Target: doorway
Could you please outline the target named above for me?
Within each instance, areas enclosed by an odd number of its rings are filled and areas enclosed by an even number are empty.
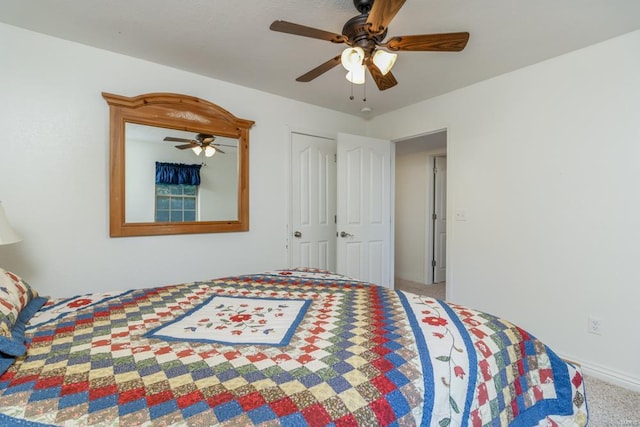
[[[421,135],[396,142],[395,223],[395,280],[420,285],[444,282],[446,273],[446,150],[447,133],[445,129],[431,133]]]

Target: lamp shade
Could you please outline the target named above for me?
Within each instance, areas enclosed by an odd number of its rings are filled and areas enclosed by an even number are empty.
[[[354,84],[364,84],[365,82],[365,69],[364,65],[359,65],[361,66],[355,67],[348,71],[346,75],[346,79],[350,82]]]
[[[362,67],[362,63],[364,59],[364,51],[361,47],[357,46],[355,47],[349,47],[344,50],[341,56],[341,62],[344,68],[350,71],[355,68]]]
[[[17,234],[8,221],[6,215],[2,206],[2,202],[0,202],[0,245],[10,244],[18,242],[22,240],[21,236]]]
[[[210,146],[206,146],[204,150],[206,158],[207,157],[211,157],[215,155],[216,153],[216,149],[213,147],[209,145]]]
[[[203,149],[199,146],[194,146],[196,147],[191,148],[193,152],[196,156],[199,156]]]
[[[394,64],[397,58],[397,54],[384,51],[385,50],[378,49],[374,54],[372,59],[374,64],[376,65],[383,75],[386,75],[390,71]]]

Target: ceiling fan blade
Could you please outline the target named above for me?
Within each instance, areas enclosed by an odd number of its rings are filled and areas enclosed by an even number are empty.
[[[176,145],[175,147],[182,150],[192,148],[196,146],[198,146],[198,144],[196,144],[190,143],[192,144]]]
[[[346,36],[330,32],[285,21],[277,20],[271,24],[270,29],[274,31],[297,35],[307,37],[329,41],[336,43],[343,43],[348,40]]]
[[[213,147],[216,151],[222,154],[227,154],[217,146],[216,146],[214,147]]]
[[[400,9],[404,4],[406,0],[375,0],[367,18],[367,23],[370,24],[369,31],[372,34],[378,34],[383,32],[388,26],[388,25]]]
[[[165,136],[164,141],[181,142],[195,142],[195,141],[188,139],[172,137],[166,137]]]
[[[303,75],[297,78],[296,81],[303,82],[308,82],[314,79],[324,73],[328,71],[338,65],[341,61],[340,54],[315,68]]]
[[[384,44],[389,50],[396,51],[460,51],[465,48],[469,38],[469,32],[459,32],[455,33],[447,33],[423,35],[398,36],[390,39]]]
[[[398,82],[390,71],[385,75],[383,75],[379,68],[374,64],[370,57],[365,60],[365,62],[368,69],[379,90],[383,91],[397,85]]]

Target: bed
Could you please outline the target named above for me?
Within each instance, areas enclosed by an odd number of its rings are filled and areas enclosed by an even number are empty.
[[[291,269],[152,288],[92,294],[46,300],[18,276],[2,270],[0,277],[0,360],[4,371],[0,377],[0,425],[129,426],[251,426],[497,426],[516,425],[582,426],[587,424],[587,408],[581,368],[559,358],[554,352],[525,330],[490,314],[427,297],[391,290],[320,270]]]

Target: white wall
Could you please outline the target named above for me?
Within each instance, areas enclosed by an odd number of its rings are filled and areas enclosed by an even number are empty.
[[[0,265],[21,275],[43,294],[58,296],[102,290],[153,286],[285,267],[285,228],[287,224],[288,162],[288,126],[335,134],[342,132],[361,134],[365,132],[365,121],[358,118],[147,62],[0,24],[0,82],[0,199],[13,225],[24,236],[24,242],[0,247]],[[241,233],[115,238],[108,238],[108,106],[101,95],[102,91],[129,96],[152,92],[176,92],[199,97],[217,104],[239,117],[256,121],[250,135],[250,232]]]
[[[459,90],[374,119],[368,134],[396,139],[444,128],[448,129],[448,271],[448,299],[494,313],[524,326],[564,356],[582,362],[586,371],[640,390],[640,330],[638,326],[640,234],[640,72],[640,30],[627,35]],[[587,317],[596,315],[603,323],[603,335],[587,334]],[[457,209],[467,210],[468,222],[454,222],[450,216]]]

